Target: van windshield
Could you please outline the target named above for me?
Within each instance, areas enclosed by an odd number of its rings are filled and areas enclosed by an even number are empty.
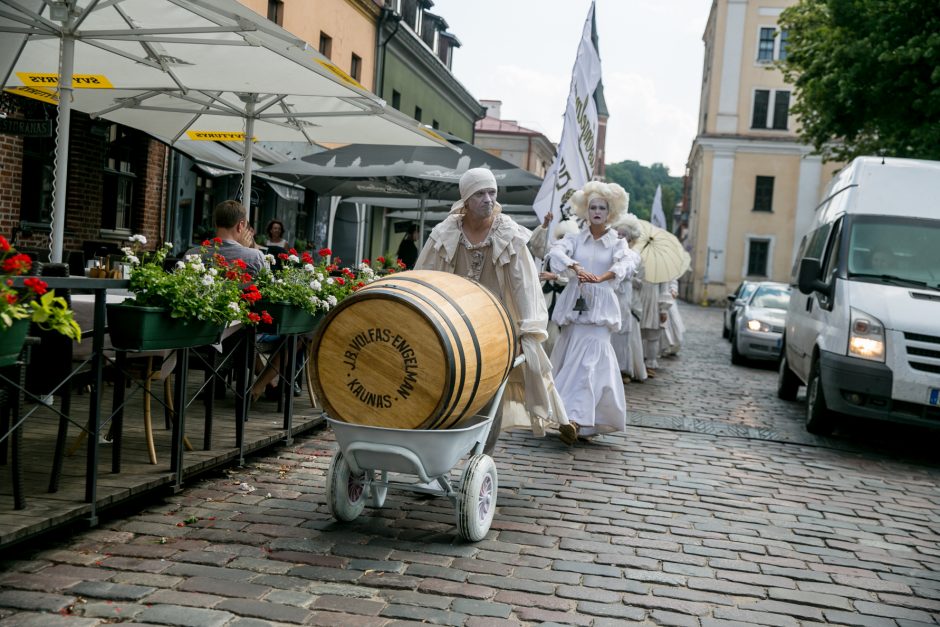
[[[937,290],[940,285],[940,220],[878,216],[859,216],[852,224],[850,235],[847,266],[848,276],[885,283],[929,287]]]

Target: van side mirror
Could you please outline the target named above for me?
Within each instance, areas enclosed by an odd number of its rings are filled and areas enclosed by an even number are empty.
[[[736,295],[734,294],[728,294],[726,297],[727,301],[730,303],[735,301],[736,299]]]
[[[827,297],[831,297],[832,287],[830,283],[823,282],[819,278],[821,270],[821,261],[817,259],[807,258],[803,258],[800,263],[798,278],[798,288],[800,292],[807,295],[815,292],[819,292]]]

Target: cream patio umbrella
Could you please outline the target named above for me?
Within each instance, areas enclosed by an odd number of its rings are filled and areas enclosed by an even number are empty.
[[[444,143],[413,120],[393,110],[296,37],[233,0],[0,0],[0,80],[7,91],[58,104],[56,163],[51,249],[53,261],[61,261],[68,162],[69,119],[72,108],[146,131],[171,143],[181,138],[244,141],[246,153],[243,189],[250,189],[251,139],[346,143],[368,137],[369,142],[414,145],[434,145]]]
[[[652,225],[649,221],[639,219],[640,235],[631,247],[642,257],[644,269],[644,279],[651,283],[658,283],[667,282],[680,277],[689,269],[691,260],[688,252],[684,250],[681,243],[674,235],[663,229]]]

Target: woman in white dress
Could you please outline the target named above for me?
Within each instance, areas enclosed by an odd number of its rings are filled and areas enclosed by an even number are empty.
[[[635,381],[642,382],[646,380],[647,374],[643,359],[643,348],[638,318],[632,313],[633,289],[633,279],[641,262],[639,254],[631,248],[629,252],[637,268],[626,276],[616,289],[620,305],[622,322],[620,330],[612,335],[612,342],[622,377],[624,382]],[[620,237],[626,240],[630,246],[640,236],[640,229],[637,217],[632,214],[624,213],[614,227]]]
[[[662,341],[663,339],[662,357],[675,357],[679,351],[684,338],[685,327],[678,309],[676,301],[678,294],[678,280],[674,279],[668,283],[668,290],[672,298],[672,302],[667,310],[667,319],[663,328]]]
[[[626,409],[624,390],[611,341],[611,334],[619,331],[621,323],[620,305],[615,290],[627,274],[633,272],[635,262],[626,243],[610,226],[627,208],[628,196],[620,185],[591,181],[571,197],[576,216],[587,224],[578,232],[567,235],[553,244],[548,255],[552,272],[569,275],[569,283],[558,297],[552,318],[562,329],[551,356],[556,387],[564,403],[570,424],[559,427],[561,439],[571,445],[580,436],[586,437],[625,429]]]

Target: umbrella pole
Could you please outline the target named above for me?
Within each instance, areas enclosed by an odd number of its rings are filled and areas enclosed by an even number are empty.
[[[61,65],[59,75],[58,90],[57,136],[55,154],[55,170],[54,177],[55,185],[51,239],[50,258],[53,263],[61,263],[64,243],[65,212],[67,196],[68,163],[72,96],[72,78],[74,62],[74,39],[70,36],[63,36],[61,43]]]
[[[251,223],[251,205],[253,150],[253,133],[255,101],[253,93],[246,101],[246,120],[244,146],[243,150],[245,161],[242,184],[242,196],[249,224]]]
[[[420,250],[424,243],[425,239],[425,227],[424,229],[427,198],[427,193],[420,194],[419,230],[419,244],[418,249]]]

